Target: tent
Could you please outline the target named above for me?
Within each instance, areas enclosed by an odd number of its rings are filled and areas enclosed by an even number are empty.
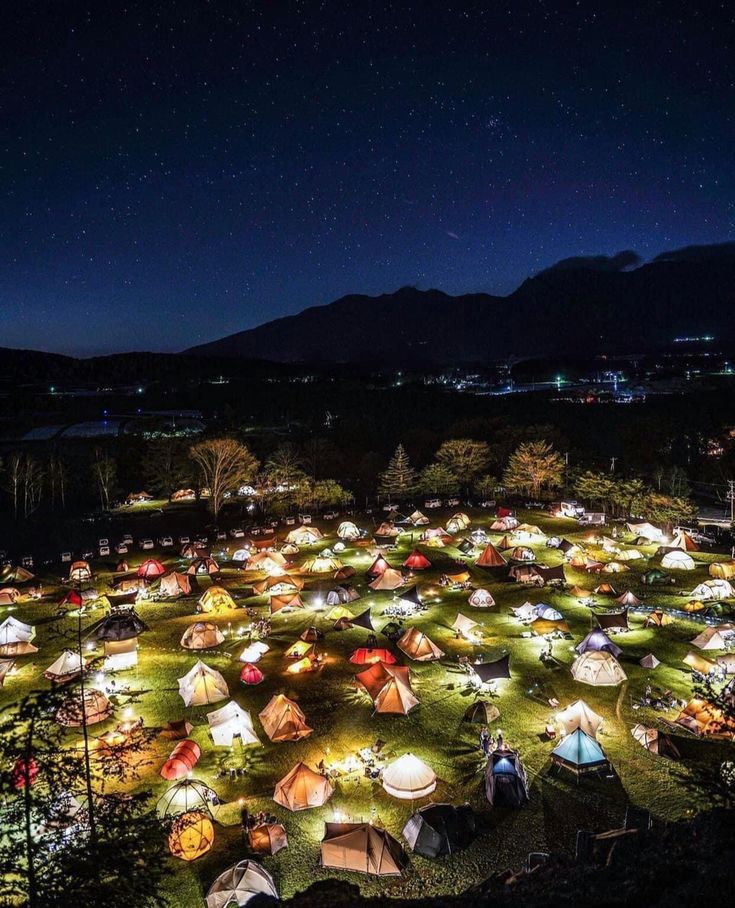
[[[652,568],[641,575],[641,582],[646,585],[662,584],[667,583],[673,583],[673,578],[664,571],[656,568]]]
[[[616,597],[617,593],[613,586],[609,583],[605,582],[597,586],[594,590],[595,595],[604,596],[609,596]]]
[[[299,609],[304,609],[305,605],[298,592],[290,592],[270,596],[269,604],[271,615],[281,611],[289,611]]]
[[[725,599],[735,597],[735,591],[729,581],[722,579],[712,579],[714,580],[705,581],[698,585],[691,593],[692,598],[707,601],[716,601]]]
[[[266,652],[270,649],[269,645],[262,641],[259,640],[249,643],[241,653],[238,660],[245,663],[255,663],[259,661]]]
[[[325,823],[325,833],[321,843],[320,856],[321,867],[368,874],[379,877],[400,876],[405,859],[400,844],[384,830],[369,823]]]
[[[718,579],[730,580],[735,578],[735,561],[731,561],[729,562],[717,562],[709,564],[708,572],[711,577]]]
[[[526,546],[515,546],[510,553],[510,559],[519,562],[532,562],[535,558],[533,550]]]
[[[661,566],[667,569],[672,569],[690,571],[695,569],[696,565],[694,561],[686,551],[677,550],[668,551],[668,552],[662,557]]]
[[[262,823],[248,829],[248,843],[252,851],[261,854],[274,855],[288,846],[288,837],[284,826],[279,823]]]
[[[369,583],[371,589],[377,591],[385,590],[392,591],[404,584],[404,580],[400,571],[389,567]]]
[[[403,606],[412,609],[419,608],[424,604],[418,592],[418,587],[414,585],[398,595],[398,599]]]
[[[687,552],[694,552],[699,551],[699,547],[692,538],[686,531],[680,530],[677,531],[671,544],[671,547]]]
[[[568,593],[569,595],[579,599],[590,599],[593,594],[591,590],[581,587],[578,585],[574,585],[569,589]]]
[[[600,744],[592,737],[584,732],[580,727],[562,739],[552,752],[551,757],[554,763],[578,775],[596,771],[609,771],[610,765]]]
[[[503,567],[507,563],[505,558],[495,546],[490,541],[475,562],[478,567],[487,568],[496,568]]]
[[[385,539],[394,539],[400,534],[400,530],[395,525],[393,521],[387,520],[389,521],[384,521],[376,528],[374,535]]]
[[[339,605],[335,605],[325,616],[325,619],[329,621],[338,621],[344,619],[350,621],[354,617],[351,611],[343,606]]]
[[[458,527],[458,531],[466,529],[470,526],[471,521],[468,515],[463,512],[454,513],[447,525],[447,529],[449,529],[449,522],[453,522]]]
[[[454,586],[460,586],[466,584],[470,581],[470,575],[468,571],[452,571],[443,575],[448,583]]]
[[[213,703],[226,699],[229,695],[228,687],[222,675],[217,671],[209,667],[201,661],[197,661],[190,671],[184,676],[178,679],[179,693],[186,706],[199,706]]]
[[[180,645],[185,648],[194,650],[209,649],[221,645],[226,639],[215,623],[211,622],[196,622],[187,628],[181,638]]]
[[[264,709],[259,713],[259,717],[266,733],[272,742],[297,741],[310,735],[313,729],[307,725],[304,713],[296,703],[282,694],[273,696]]]
[[[178,781],[167,790],[159,799],[156,806],[156,811],[159,818],[163,819],[194,811],[210,812],[211,805],[219,803],[216,793],[202,782],[195,779],[186,778]]]
[[[88,631],[99,641],[112,641],[116,642],[134,639],[146,631],[148,627],[132,606],[116,606],[110,612],[92,626]]]
[[[404,666],[386,664],[380,662],[355,675],[355,681],[364,688],[373,701],[374,708],[377,713],[407,715],[419,702],[412,690],[409,678],[409,669]]]
[[[165,568],[161,562],[155,559],[147,559],[137,568],[137,577],[148,581],[152,581],[162,577],[165,573]]]
[[[353,652],[349,659],[350,663],[360,665],[370,665],[379,662],[386,664],[396,664],[396,659],[390,651],[384,648],[376,648],[360,647]]]
[[[219,573],[220,569],[218,563],[210,556],[200,555],[193,559],[187,568],[187,574],[191,576],[198,575],[206,575],[211,576]]]
[[[81,675],[85,668],[85,664],[84,660],[80,654],[65,649],[60,656],[45,670],[44,677],[55,683],[63,684]]]
[[[735,625],[727,623],[716,626],[708,626],[698,635],[690,643],[702,650],[723,650],[728,648],[728,640],[732,640],[735,635]]]
[[[597,621],[599,626],[604,630],[628,630],[627,608],[615,612],[595,613],[594,617]]]
[[[382,777],[382,784],[385,791],[395,798],[406,800],[415,800],[428,796],[436,789],[437,779],[435,772],[425,763],[413,754],[407,753],[392,762],[384,769]]]
[[[231,701],[223,707],[207,714],[207,719],[214,744],[220,746],[232,746],[235,738],[239,738],[242,745],[259,744],[259,740],[254,731],[250,714],[235,702]]]
[[[425,526],[429,524],[429,518],[425,515],[419,510],[415,510],[408,518],[408,522],[415,526]]]
[[[511,656],[507,654],[496,660],[480,664],[470,663],[469,667],[473,670],[482,683],[488,683],[497,680],[505,680],[511,678],[509,665]]]
[[[600,628],[595,628],[587,634],[583,640],[575,647],[577,653],[582,654],[588,651],[595,651],[599,652],[606,651],[610,653],[617,659],[622,653],[622,649],[612,642],[604,631]]]
[[[659,543],[663,540],[663,532],[659,529],[647,522],[640,523],[628,523],[627,527],[630,533],[636,537],[640,537],[650,542]]]
[[[207,893],[206,900],[207,908],[232,908],[232,906],[243,906],[256,895],[262,894],[277,900],[278,894],[273,880],[268,871],[253,860],[243,860],[229,868],[217,877]]]
[[[631,607],[635,608],[641,606],[641,600],[629,590],[617,597],[616,601],[620,604],[626,607]]]
[[[291,530],[286,537],[286,542],[295,544],[299,546],[308,546],[317,543],[323,538],[322,534],[317,527],[309,525],[302,525]]]
[[[371,610],[369,607],[357,615],[350,618],[349,621],[351,625],[358,626],[370,631],[374,630],[372,623]]]
[[[276,573],[281,572],[285,569],[287,562],[283,554],[277,552],[267,551],[261,551],[253,555],[249,555],[245,564],[245,570],[250,571],[262,571],[268,573]]]
[[[532,607],[533,614],[538,618],[550,621],[562,621],[564,616],[557,610],[545,603],[539,603]]]
[[[302,570],[307,573],[313,574],[332,573],[341,570],[344,566],[342,562],[332,555],[322,551],[322,553],[307,558],[302,565]]]
[[[357,526],[351,521],[343,521],[339,526],[337,530],[337,536],[344,541],[353,541],[359,539],[360,535],[360,532]]]
[[[161,596],[188,596],[191,592],[191,582],[186,574],[180,574],[175,570],[163,577],[161,577],[161,581],[157,588]]]
[[[80,560],[72,563],[69,572],[69,582],[76,583],[85,582],[91,580],[92,576],[91,568],[87,561]]]
[[[211,819],[205,814],[197,812],[189,812],[177,817],[174,821],[169,832],[168,841],[169,849],[172,855],[186,861],[192,861],[206,853],[212,848],[214,841],[214,829]]]
[[[673,623],[674,619],[660,608],[656,608],[647,616],[644,622],[644,627],[663,627],[672,623]]]
[[[397,646],[411,659],[417,661],[432,661],[440,659],[444,654],[428,637],[428,636],[416,627],[409,627],[397,642]]]
[[[693,698],[687,704],[674,722],[699,736],[714,736],[727,735],[732,737],[735,733],[735,723],[732,718],[726,716],[720,708],[702,698]]]
[[[487,725],[494,721],[500,717],[500,710],[494,705],[485,700],[477,700],[468,707],[463,716],[463,720],[475,724]]]
[[[475,630],[480,625],[475,621],[465,616],[459,612],[452,626],[452,627],[458,634],[470,640]]]
[[[235,604],[229,592],[222,587],[218,586],[210,586],[203,594],[198,601],[198,606],[197,610],[204,613],[235,608]]]
[[[33,574],[22,566],[14,566],[8,565],[0,571],[0,582],[5,583],[20,584],[28,582],[34,578]]]
[[[692,671],[703,675],[707,675],[716,671],[717,667],[717,663],[697,653],[690,651],[682,660],[686,665],[690,667]]]
[[[644,668],[649,669],[654,669],[661,664],[659,659],[653,654],[649,653],[641,658],[639,661],[639,665]]]
[[[403,566],[409,570],[414,571],[420,571],[429,569],[431,566],[431,562],[418,549],[414,549],[408,557],[403,563]]]
[[[561,725],[567,736],[579,728],[595,740],[598,732],[603,728],[603,717],[598,714],[583,700],[579,699],[556,715],[556,719]]]
[[[614,656],[606,651],[597,651],[589,650],[578,656],[574,661],[571,668],[572,677],[577,681],[594,686],[615,686],[627,680],[627,676]]]
[[[656,755],[664,756],[674,759],[679,759],[681,755],[678,749],[670,736],[656,729],[647,727],[641,724],[637,724],[631,729],[631,733],[635,740],[648,751]]]
[[[631,561],[642,560],[644,557],[643,553],[639,550],[634,548],[628,548],[620,551],[617,555],[617,557],[620,562],[626,563]]]
[[[469,605],[476,608],[490,608],[495,605],[495,601],[489,591],[483,588],[478,588],[472,592],[468,600]]]
[[[449,804],[442,803],[428,805],[419,809],[409,818],[402,831],[402,835],[414,852],[428,858],[434,858],[452,853],[467,847],[475,838],[476,828],[474,812],[468,804],[458,807]]]
[[[373,580],[383,573],[383,572],[391,567],[382,554],[378,554],[370,567],[366,572],[366,576],[369,580]]]
[[[85,688],[82,696],[81,691],[77,691],[67,697],[57,711],[56,719],[59,724],[69,727],[89,726],[106,720],[112,713],[112,706],[103,692],[92,688]]]
[[[485,771],[485,785],[487,800],[493,807],[508,808],[520,808],[528,801],[529,797],[527,776],[523,765],[517,752],[505,747],[499,747],[490,754]]]
[[[522,606],[516,607],[512,607],[511,610],[517,619],[523,622],[528,622],[538,615],[536,614],[535,607],[530,602],[526,602]]]
[[[38,648],[30,642],[35,638],[35,628],[22,622],[11,615],[4,619],[0,626],[0,656],[7,657],[14,657],[38,652]]]
[[[630,568],[625,564],[619,561],[610,561],[604,565],[601,569],[603,573],[614,574],[629,572]]]
[[[187,738],[178,742],[170,754],[160,771],[161,777],[169,781],[173,781],[185,778],[191,773],[201,756],[201,750],[198,744]]]
[[[323,806],[333,793],[333,788],[328,779],[324,776],[312,770],[304,762],[299,762],[276,784],[273,797],[276,802],[291,811],[296,811]]]
[[[137,647],[138,649],[137,637],[133,637],[125,640],[106,640],[104,643],[104,651],[105,655],[104,668],[107,671],[122,671],[130,669],[136,666],[138,662]]]
[[[562,618],[557,620],[551,620],[538,617],[529,624],[529,629],[539,636],[544,636],[550,634],[557,634],[566,635],[570,634],[570,628],[566,620]]]
[[[264,678],[263,672],[254,665],[250,663],[246,663],[243,667],[240,674],[240,681],[245,684],[250,686],[260,684]]]
[[[313,645],[311,642],[300,639],[291,644],[285,651],[283,655],[287,658],[296,659],[302,658],[313,650]]]

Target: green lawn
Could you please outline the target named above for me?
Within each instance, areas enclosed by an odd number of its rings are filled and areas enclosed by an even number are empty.
[[[267,614],[267,597],[244,598],[252,576],[226,566],[221,583],[232,593],[239,608],[213,617],[228,636],[225,645],[201,655],[205,662],[223,673],[233,698],[250,712],[264,747],[215,748],[208,733],[206,713],[222,705],[184,709],[176,683],[198,656],[179,647],[180,635],[195,618],[195,596],[173,602],[142,602],[137,609],[151,629],[140,638],[138,668],[115,676],[116,682],[140,693],[135,708],[152,728],[185,715],[195,725],[192,735],[203,751],[194,776],[208,783],[231,808],[223,809],[214,848],[193,865],[171,860],[170,893],[178,906],[198,906],[215,875],[246,854],[238,823],[240,798],[252,810],[266,809],[280,816],[289,834],[289,848],[264,861],[284,898],[329,874],[317,867],[324,822],[338,814],[358,819],[375,818],[397,838],[416,804],[398,801],[358,774],[343,781],[325,808],[292,814],[272,802],[274,784],[297,762],[336,761],[382,738],[389,756],[411,750],[434,768],[441,781],[432,799],[471,803],[482,811],[482,833],[469,850],[434,862],[413,856],[401,881],[382,881],[349,875],[367,895],[382,892],[412,897],[458,891],[507,866],[518,867],[529,851],[572,849],[578,827],[604,829],[621,822],[627,802],[650,808],[656,817],[675,820],[708,804],[708,793],[696,787],[702,766],[720,761],[725,744],[697,741],[682,731],[686,758],[677,764],[651,755],[633,740],[629,730],[637,721],[656,725],[660,714],[631,708],[649,680],[686,700],[692,682],[681,661],[702,624],[682,619],[663,629],[642,629],[642,617],[632,617],[632,631],[615,639],[624,651],[621,661],[630,681],[618,688],[594,688],[574,682],[569,672],[573,647],[591,627],[590,610],[570,595],[494,581],[489,573],[471,567],[473,585],[489,588],[497,603],[490,611],[470,608],[467,591],[449,592],[435,585],[444,567],[459,555],[455,548],[423,548],[434,568],[416,576],[431,607],[414,620],[447,655],[439,663],[410,663],[419,706],[407,717],[373,716],[370,700],[353,686],[349,654],[366,639],[361,628],[336,633],[324,617],[309,611],[274,615],[270,650],[259,664],[266,676],[263,684],[251,689],[240,684],[238,654],[245,644],[236,631],[250,622],[241,607],[247,604]],[[495,725],[521,754],[531,782],[531,803],[519,812],[492,811],[485,801],[477,727],[460,721],[474,695],[456,661],[463,654],[493,658],[510,651],[513,680],[498,683],[496,701],[502,715]],[[554,710],[528,694],[534,680],[556,695],[562,707],[581,696],[606,719],[601,742],[619,778],[582,781],[549,773],[551,744],[541,733]],[[63,647],[52,622],[60,577],[43,576],[46,598],[40,603],[20,603],[12,614],[37,626],[38,656],[19,660],[20,669],[0,692],[0,703],[6,704],[45,682],[41,674]],[[608,579],[620,593],[629,588],[652,604],[674,609],[687,601],[678,594],[707,578],[707,564],[718,557],[696,553],[697,571],[678,574],[676,587],[645,589],[639,575],[652,564],[653,546],[642,549],[648,558],[632,563],[630,574],[596,576],[567,568],[567,581],[591,588]],[[540,639],[520,636],[524,629],[508,611],[527,600],[549,602],[566,616],[575,638],[553,643],[559,666],[550,670],[539,661]],[[270,744],[256,715],[277,691],[298,701],[315,733],[300,743]],[[318,673],[287,675],[283,652],[310,623],[325,631],[325,663]],[[377,631],[384,625],[383,611],[393,594],[370,592],[363,575],[373,558],[365,549],[350,547],[340,557],[358,570],[353,582],[364,598],[351,606],[355,612],[370,604]],[[157,773],[173,744],[157,737],[141,783],[159,796],[168,786]],[[575,523],[532,512],[519,517],[575,541],[584,538]],[[450,627],[459,610],[482,623],[482,644],[458,641]],[[413,547],[407,535],[387,560],[398,567]],[[337,523],[320,526],[328,536],[322,544],[302,551],[295,561],[334,542]],[[663,663],[654,673],[640,668],[637,660],[652,650]],[[556,565],[561,555],[536,545],[537,560]],[[216,776],[228,767],[244,767],[246,774],[234,780]],[[472,527],[490,525],[489,513],[472,513]],[[111,576],[101,571],[93,584],[104,593]],[[153,553],[136,553],[128,558],[131,568]],[[170,569],[182,565],[177,558],[158,554]],[[313,599],[308,580],[302,597],[308,605]],[[92,728],[98,734],[115,725],[112,721]],[[433,526],[450,516],[433,512]],[[102,613],[91,612],[89,623]]]

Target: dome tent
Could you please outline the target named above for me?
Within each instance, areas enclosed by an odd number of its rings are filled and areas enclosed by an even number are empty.
[[[235,609],[235,604],[230,593],[220,586],[210,586],[203,594],[198,601],[197,611],[205,613],[227,609]]]
[[[395,798],[406,800],[414,800],[429,796],[436,788],[437,782],[436,773],[426,764],[412,753],[406,753],[388,765],[383,771],[382,784],[385,791]]]
[[[192,740],[187,738],[176,744],[160,771],[161,777],[169,781],[173,781],[187,777],[199,760],[201,755],[201,748]]]
[[[491,753],[485,771],[485,784],[487,800],[493,807],[520,808],[528,801],[528,784],[525,769],[517,752],[504,747],[497,749]]]
[[[339,526],[337,532],[339,539],[346,541],[352,541],[357,540],[360,536],[360,532],[357,526],[351,521],[344,521]]]
[[[428,805],[419,809],[409,818],[402,831],[402,836],[416,854],[429,858],[447,855],[469,846],[475,838],[476,828],[474,812],[468,804],[458,807],[442,803]]]
[[[166,569],[160,561],[151,558],[144,561],[138,568],[136,573],[138,578],[148,581],[152,581],[158,579],[165,573]]]
[[[186,861],[192,861],[206,853],[212,848],[214,841],[214,829],[211,819],[206,814],[193,811],[181,815],[174,820],[168,838],[169,849],[172,855]]]
[[[485,700],[477,700],[467,708],[462,719],[468,722],[477,724],[488,725],[500,717],[500,710],[494,705]]]
[[[594,686],[615,686],[627,680],[627,676],[620,665],[612,654],[606,651],[598,651],[588,650],[575,659],[570,670],[574,680]]]
[[[576,652],[580,655],[589,651],[608,652],[617,658],[622,654],[621,648],[611,641],[605,632],[600,628],[593,628],[575,648]]]
[[[250,714],[234,701],[230,701],[223,707],[207,714],[207,719],[214,744],[218,746],[232,746],[235,738],[239,738],[242,745],[261,744],[254,731]]]
[[[56,714],[56,718],[59,724],[69,727],[79,727],[83,725],[89,726],[106,720],[112,713],[112,706],[103,692],[92,688],[85,688],[83,694],[78,691],[66,698]]]
[[[200,622],[198,621],[188,627],[181,638],[180,645],[185,648],[193,650],[209,649],[219,646],[224,642],[225,638],[217,625],[212,622]]]
[[[260,854],[274,855],[288,846],[288,837],[284,826],[279,823],[262,823],[248,829],[248,844],[253,851]]]
[[[291,811],[298,811],[323,806],[333,793],[333,788],[326,777],[310,769],[304,762],[299,762],[276,784],[273,798],[277,803]]]
[[[679,549],[675,549],[666,553],[663,557],[661,563],[662,567],[668,569],[690,571],[695,569],[696,565],[694,561],[687,552]]]
[[[215,879],[207,894],[206,901],[207,908],[232,908],[232,906],[244,906],[256,895],[262,894],[278,900],[278,894],[273,880],[269,873],[259,864],[251,860],[242,860],[226,870]]]
[[[193,811],[210,813],[211,805],[219,804],[219,800],[215,792],[204,783],[196,779],[185,778],[171,786],[159,799],[156,806],[156,814],[162,819]]]

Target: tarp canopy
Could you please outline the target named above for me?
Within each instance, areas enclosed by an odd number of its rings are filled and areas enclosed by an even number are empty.
[[[628,621],[628,610],[626,608],[620,611],[603,613],[595,613],[595,617],[600,628],[604,630],[611,630],[615,629],[622,630],[626,630],[629,628]]]
[[[477,622],[460,613],[458,613],[456,618],[451,627],[460,634],[467,637],[471,636],[474,630],[479,626]]]
[[[509,665],[510,661],[510,654],[507,654],[494,661],[477,664],[470,664],[470,667],[480,679],[482,683],[487,683],[496,680],[510,679],[511,677]]]

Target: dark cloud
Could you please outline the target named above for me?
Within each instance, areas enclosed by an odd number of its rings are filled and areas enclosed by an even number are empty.
[[[612,256],[601,255],[597,256],[580,256],[563,259],[548,268],[544,269],[541,274],[553,271],[568,270],[590,270],[612,272],[628,270],[635,267],[641,263],[641,258],[634,250],[624,250]]]

